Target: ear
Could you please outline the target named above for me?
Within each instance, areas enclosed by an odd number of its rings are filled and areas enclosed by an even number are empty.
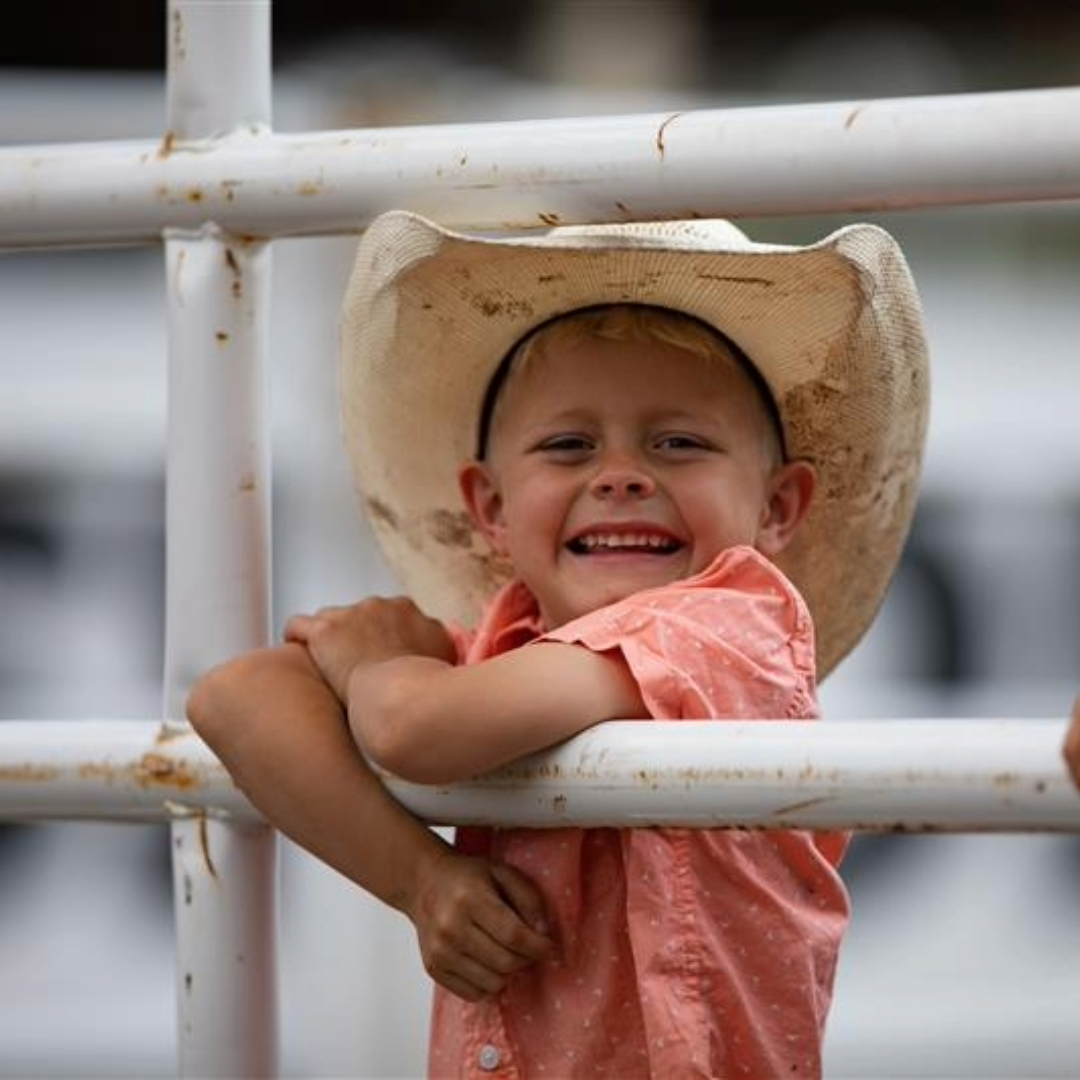
[[[809,510],[817,481],[816,469],[808,462],[803,460],[789,461],[773,471],[767,482],[766,502],[763,507],[755,546],[761,553],[771,557],[776,556],[787,546]]]
[[[505,526],[503,512],[503,500],[499,484],[489,465],[473,459],[460,467],[458,475],[458,481],[464,504],[472,520],[496,553],[502,555],[508,554],[505,541]]]

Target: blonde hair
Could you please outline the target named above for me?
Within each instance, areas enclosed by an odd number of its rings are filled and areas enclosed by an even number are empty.
[[[765,429],[765,454],[771,465],[778,465],[786,459],[782,425],[775,399],[760,372],[738,346],[715,328],[696,317],[671,309],[637,303],[621,303],[584,308],[554,318],[533,329],[514,346],[500,364],[487,388],[480,419],[478,459],[483,460],[503,389],[512,377],[520,373],[539,355],[550,349],[569,346],[591,337],[618,342],[653,343],[675,347],[707,360],[718,361],[734,367],[750,380],[760,405]]]

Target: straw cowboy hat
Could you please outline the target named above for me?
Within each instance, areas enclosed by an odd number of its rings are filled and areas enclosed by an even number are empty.
[[[452,233],[414,214],[396,211],[379,216],[361,240],[344,302],[341,332],[341,389],[344,436],[361,499],[388,562],[407,591],[431,615],[470,624],[509,570],[489,550],[462,508],[457,481],[458,465],[474,455],[484,390],[503,357],[532,328],[561,313],[604,303],[637,302],[682,311],[713,325],[735,342],[758,367],[778,406],[788,457],[810,459],[820,477],[810,512],[778,563],[804,595],[815,621],[820,676],[827,674],[864,634],[882,602],[912,520],[928,414],[928,366],[919,299],[901,251],[889,234],[872,225],[852,225],[804,248],[754,243],[727,221],[703,220],[556,228],[542,235],[488,238]]]

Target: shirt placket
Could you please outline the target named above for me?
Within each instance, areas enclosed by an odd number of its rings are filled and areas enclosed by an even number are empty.
[[[499,1005],[497,1001],[489,1001],[474,1007],[472,1020],[469,1025],[469,1036],[465,1044],[466,1060],[463,1064],[462,1075],[473,1080],[521,1080],[521,1074],[518,1068]]]

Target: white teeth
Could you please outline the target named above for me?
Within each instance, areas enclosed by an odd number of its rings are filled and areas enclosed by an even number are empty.
[[[667,538],[653,534],[620,533],[616,534],[594,534],[583,535],[578,541],[581,547],[589,551],[600,549],[645,548],[656,550],[665,550],[675,546],[673,542]]]

